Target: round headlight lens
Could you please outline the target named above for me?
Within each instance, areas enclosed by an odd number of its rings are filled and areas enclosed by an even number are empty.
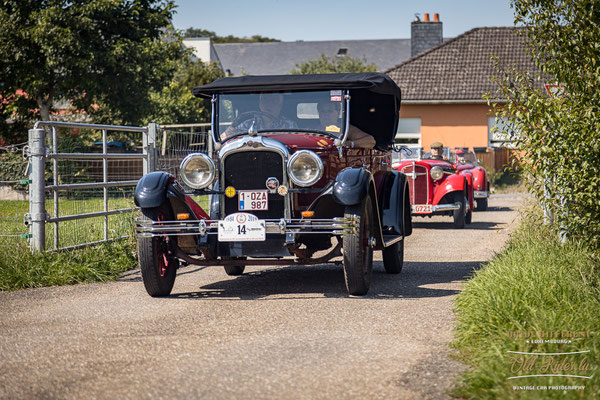
[[[434,180],[438,180],[442,178],[443,174],[443,169],[437,166],[435,166],[431,169],[430,174],[431,178]]]
[[[184,183],[190,187],[196,189],[202,189],[208,187],[213,181],[215,177],[215,165],[211,158],[204,154],[199,153],[188,155],[182,162],[180,166],[180,175]]]
[[[288,161],[288,171],[292,182],[299,186],[303,186],[304,187],[313,185],[322,177],[323,171],[323,164],[319,156],[312,151],[304,150],[300,150],[293,154]]]

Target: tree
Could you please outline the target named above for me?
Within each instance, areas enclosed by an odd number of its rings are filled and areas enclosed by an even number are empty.
[[[303,63],[298,64],[289,72],[292,74],[305,74],[328,73],[340,73],[363,72],[376,72],[377,68],[375,64],[366,64],[366,59],[353,58],[348,56],[338,57],[328,57],[323,54],[321,54],[320,58],[315,59],[311,59]]]
[[[515,22],[525,25],[531,55],[545,82],[551,77],[555,82],[565,85],[565,94],[557,98],[550,97],[542,91],[534,89],[534,80],[538,78],[513,69],[499,80],[503,97],[508,100],[505,106],[496,106],[496,114],[511,121],[507,132],[522,152],[521,163],[532,178],[530,182],[533,191],[545,206],[555,210],[555,217],[558,227],[570,237],[582,239],[596,248],[600,248],[600,135],[600,27],[600,3],[594,0],[557,1],[553,0],[512,0],[515,11]]]
[[[55,102],[72,102],[73,107],[95,116],[97,121],[138,124],[151,109],[149,92],[160,90],[170,79],[177,66],[175,62],[188,54],[181,44],[181,36],[168,29],[175,5],[172,1],[84,0],[3,0],[0,7],[0,97],[9,101],[19,89],[38,105],[36,112],[42,120],[50,120]]]
[[[193,87],[209,83],[216,79],[224,76],[223,72],[216,63],[205,64],[200,61],[192,61],[189,57],[179,61],[177,70],[171,82],[159,91],[151,93],[152,111],[145,122],[155,122],[161,124],[192,123],[210,121],[210,100],[195,98],[190,91]]]
[[[254,35],[249,38],[247,37],[242,37],[242,38],[231,35],[225,36],[218,36],[215,32],[207,30],[190,27],[184,33],[184,37],[188,38],[199,37],[210,37],[213,43],[242,43],[265,42],[280,42],[280,40],[262,36],[258,35]]]

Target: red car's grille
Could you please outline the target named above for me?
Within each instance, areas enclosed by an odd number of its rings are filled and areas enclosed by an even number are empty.
[[[410,200],[411,204],[430,204],[429,187],[429,173],[426,167],[418,165],[408,165],[401,170],[407,176],[410,190]]]

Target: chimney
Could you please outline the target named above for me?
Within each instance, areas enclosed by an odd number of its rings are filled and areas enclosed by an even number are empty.
[[[439,19],[439,14],[435,13],[433,17],[433,21],[430,22],[429,13],[425,13],[422,21],[416,20],[411,23],[411,57],[412,57],[442,43],[443,39],[442,27],[442,23]]]

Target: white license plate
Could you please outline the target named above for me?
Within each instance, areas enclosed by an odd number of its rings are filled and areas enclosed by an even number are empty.
[[[246,213],[235,213],[228,216],[223,220],[218,222],[218,240],[223,242],[234,241],[264,241],[266,233],[265,222],[264,220],[260,220],[254,215]]]
[[[432,213],[432,205],[414,205],[414,213],[421,214],[425,214]]]
[[[242,190],[238,192],[238,210],[243,211],[268,210],[268,190],[257,190],[253,191],[249,190]]]

